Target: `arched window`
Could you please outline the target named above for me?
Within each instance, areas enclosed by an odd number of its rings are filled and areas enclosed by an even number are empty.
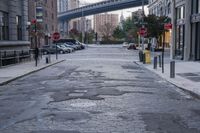
[[[161,7],[160,10],[160,16],[163,16],[163,7]]]
[[[171,2],[169,2],[167,7],[168,13],[169,14],[171,14]]]

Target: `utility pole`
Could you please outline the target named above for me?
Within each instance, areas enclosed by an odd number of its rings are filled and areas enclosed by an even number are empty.
[[[84,16],[83,8],[82,6],[82,11],[81,24],[82,36],[82,43],[84,43],[84,20],[83,16]]]

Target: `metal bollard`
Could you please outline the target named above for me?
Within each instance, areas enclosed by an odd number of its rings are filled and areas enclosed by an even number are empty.
[[[146,57],[144,52],[143,55],[143,64],[146,64]]]
[[[0,50],[0,67],[2,67],[2,55]]]
[[[161,59],[161,55],[158,55],[159,59],[159,67],[162,67],[161,62],[162,62]]]
[[[154,59],[154,69],[157,69],[157,56],[155,56]]]
[[[49,64],[49,59],[46,55],[46,64]]]
[[[170,78],[175,78],[175,61],[171,61],[170,64]]]

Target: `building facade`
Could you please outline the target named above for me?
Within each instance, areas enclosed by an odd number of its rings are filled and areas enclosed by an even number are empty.
[[[57,0],[57,9],[58,13],[67,11],[68,9],[68,0]]]
[[[173,28],[173,46],[171,50],[172,52],[172,57],[177,59],[188,60],[200,60],[200,0],[175,0],[173,3]]]
[[[137,11],[133,12],[132,13],[132,18],[133,20],[135,16],[136,17],[140,19],[142,19],[143,15],[143,13],[142,9],[138,9]]]
[[[112,25],[111,29],[112,28],[111,30],[113,31],[119,24],[119,15],[117,14],[113,14],[103,13],[105,14],[100,14],[94,15],[94,30],[97,34],[98,32],[99,37],[102,37],[102,27],[107,24],[111,24]]]
[[[50,38],[53,33],[57,31],[58,31],[57,14],[57,1],[55,0],[36,0],[38,1],[32,0],[28,0],[28,4],[29,10],[28,20],[31,22],[33,19],[37,19],[37,23],[38,22],[40,26],[41,24],[41,29],[38,29],[39,31],[43,33],[43,38],[42,36],[38,42],[38,47],[42,46],[43,45],[47,45],[51,43],[51,39]],[[35,45],[33,42],[33,41],[30,41],[33,43],[30,44]],[[33,39],[29,39],[31,40]]]
[[[149,14],[153,14],[157,16],[166,16],[172,19],[172,0],[149,0],[149,6],[148,4]],[[167,32],[165,32],[165,46],[168,48],[173,44],[171,44],[172,42],[172,32],[171,30]],[[163,39],[164,41],[164,38],[162,38]],[[161,47],[163,46],[158,46]]]
[[[30,42],[28,40],[27,21],[28,23],[28,5],[27,0],[9,0],[11,1],[5,0],[1,0],[0,3],[0,50],[25,50],[29,49]]]
[[[149,10],[149,14],[153,14],[157,16],[166,16],[171,17],[172,0],[149,0],[149,4],[148,6]]]

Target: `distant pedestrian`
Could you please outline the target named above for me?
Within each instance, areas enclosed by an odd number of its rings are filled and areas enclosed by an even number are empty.
[[[35,48],[35,64],[37,67],[39,54],[39,49],[37,48]]]
[[[37,48],[35,48],[35,60],[38,60],[39,54],[39,49]]]

